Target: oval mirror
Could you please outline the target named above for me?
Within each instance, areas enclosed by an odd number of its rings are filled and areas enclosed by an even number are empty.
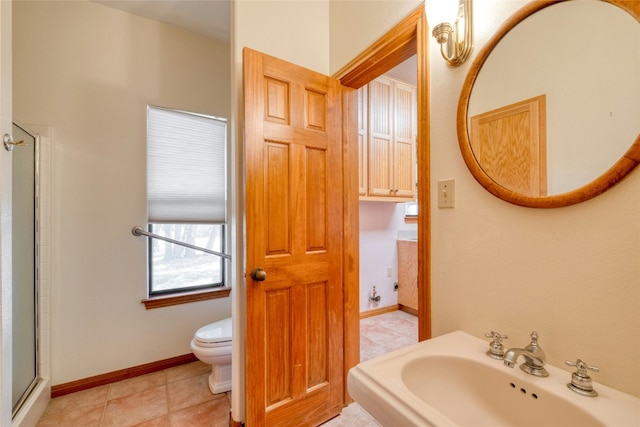
[[[522,206],[545,208],[566,206],[587,200],[609,189],[632,171],[640,161],[640,2],[617,0],[534,1],[520,10],[503,25],[478,54],[470,68],[460,96],[457,115],[458,139],[464,160],[476,180],[490,192],[503,200]]]

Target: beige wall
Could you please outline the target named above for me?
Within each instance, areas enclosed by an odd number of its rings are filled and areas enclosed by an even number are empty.
[[[640,394],[640,297],[640,171],[636,171],[612,190],[592,200],[575,206],[549,210],[540,210],[518,207],[499,200],[483,189],[470,174],[463,161],[458,147],[455,123],[458,95],[472,59],[456,69],[447,67],[441,57],[435,40],[430,36],[431,123],[432,285],[433,333],[437,336],[456,330],[464,330],[480,337],[487,331],[496,330],[509,334],[506,346],[523,346],[527,344],[530,332],[535,329],[551,364],[564,368],[564,360],[580,358],[602,369],[593,376],[595,380],[636,395]],[[386,31],[388,22],[397,22],[400,18],[388,14],[394,10],[412,10],[415,2],[338,2],[332,2],[331,63],[333,73]],[[475,54],[499,25],[527,2],[508,0],[489,0],[475,5]],[[437,180],[450,178],[456,179],[456,208],[439,210],[435,199]]]
[[[234,56],[241,59],[242,48],[248,47],[324,74],[329,74],[329,0],[300,1],[274,0],[235,0],[235,15]]]
[[[51,245],[52,377],[53,385],[188,353],[194,330],[205,324],[230,315],[231,303],[229,298],[145,311],[140,301],[146,296],[146,257],[145,240],[131,236],[132,226],[146,223],[145,173],[146,105],[152,104],[226,117],[230,117],[229,64],[229,47],[178,29],[125,13],[91,2],[14,2],[14,67],[13,92],[14,118],[22,122],[49,125],[54,131],[52,146]]]
[[[386,0],[382,1],[374,0],[331,0],[331,7],[330,55],[331,73],[335,73],[351,61],[424,2],[424,0]]]
[[[518,207],[499,200],[484,190],[468,172],[458,150],[455,126],[457,98],[470,61],[456,69],[448,68],[441,59],[435,40],[431,39],[431,175],[434,195],[437,179],[456,178],[456,209],[441,210],[432,202],[432,261],[433,333],[437,335],[460,329],[481,337],[486,331],[497,330],[509,334],[508,346],[522,346],[527,344],[530,331],[537,330],[549,363],[564,368],[564,360],[582,359],[601,368],[601,372],[593,375],[595,380],[640,396],[640,383],[635,373],[640,372],[640,184],[640,171],[635,171],[630,177],[608,192],[594,199],[572,207],[544,210]],[[519,1],[493,0],[483,4],[476,20],[476,46],[481,47],[503,18],[526,3]]]
[[[18,3],[13,7],[16,17],[14,90],[14,116],[21,121],[54,126],[53,152],[53,322],[54,384],[189,352],[188,341],[195,327],[229,314],[229,302],[221,300],[145,312],[139,301],[144,295],[144,244],[130,235],[131,226],[144,220],[144,107],[148,102],[225,116],[230,113],[215,100],[226,99],[223,88],[203,76],[224,75],[228,61],[207,61],[201,50],[218,51],[202,39],[171,28],[86,2]],[[468,173],[459,152],[454,128],[457,99],[469,62],[457,69],[446,68],[432,40],[431,96],[432,110],[432,195],[438,179],[455,177],[457,194],[455,210],[433,210],[433,319],[435,336],[460,328],[479,336],[494,328],[510,335],[507,345],[525,345],[530,331],[536,328],[551,363],[560,367],[563,360],[579,357],[603,369],[594,379],[640,396],[637,377],[628,373],[640,370],[640,197],[640,175],[637,171],[610,192],[577,206],[552,210],[535,210],[508,205],[483,190]],[[281,2],[234,2],[232,15],[233,35],[231,54],[234,126],[241,126],[241,48],[248,46],[327,74],[337,71],[420,3],[414,1],[310,2]],[[495,26],[525,2],[491,0],[476,20],[476,47],[481,45]],[[243,414],[242,347],[236,347],[233,407],[235,420]],[[186,71],[180,59],[190,59],[201,58],[188,79],[175,80]],[[242,312],[244,283],[237,283],[234,293],[234,312]],[[241,346],[242,319],[235,318],[236,344]],[[235,143],[236,166],[242,164],[240,144]],[[236,169],[237,188],[241,189],[242,168]],[[236,261],[236,271],[242,273],[242,262]]]

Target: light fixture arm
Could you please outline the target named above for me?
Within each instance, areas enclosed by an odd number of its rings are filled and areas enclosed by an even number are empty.
[[[435,26],[432,33],[440,45],[441,53],[447,64],[454,67],[462,64],[469,56],[473,48],[473,15],[472,0],[459,0],[458,10],[456,20],[454,24],[442,23]],[[463,34],[460,34],[461,30]]]

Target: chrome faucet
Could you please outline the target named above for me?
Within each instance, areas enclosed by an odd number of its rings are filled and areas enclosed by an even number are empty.
[[[549,375],[544,366],[546,362],[546,357],[544,351],[539,347],[537,342],[538,338],[537,334],[534,330],[531,334],[531,340],[530,344],[523,348],[512,348],[507,351],[504,356],[504,364],[512,369],[515,365],[519,356],[522,355],[526,361],[519,366],[523,371],[534,376],[545,377]]]

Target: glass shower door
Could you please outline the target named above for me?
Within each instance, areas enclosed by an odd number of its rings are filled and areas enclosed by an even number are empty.
[[[12,374],[12,403],[14,416],[37,383],[38,379],[37,320],[37,251],[36,211],[37,189],[36,185],[37,167],[37,139],[14,123],[13,128],[13,141],[24,141],[24,144],[16,145],[12,152],[13,161],[12,188],[12,256],[13,260],[12,305],[12,349],[13,353]]]

